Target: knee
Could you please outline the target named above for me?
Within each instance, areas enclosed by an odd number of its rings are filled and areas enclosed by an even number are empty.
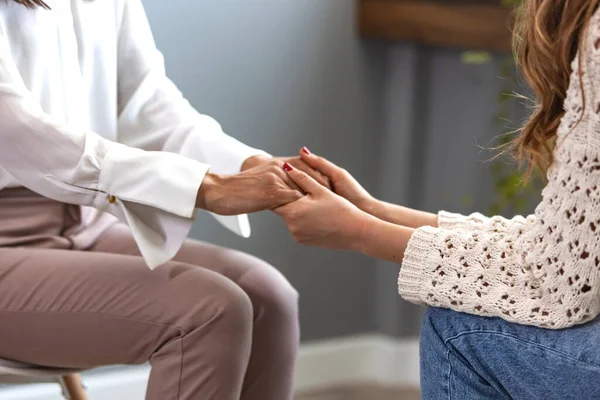
[[[173,289],[179,292],[170,297],[170,301],[176,299],[171,305],[179,315],[180,325],[186,331],[202,329],[213,332],[219,332],[219,335],[232,336],[250,336],[252,330],[253,308],[249,296],[238,286],[227,278],[211,272],[199,274],[197,269],[191,272],[185,279],[185,283],[178,285]]]
[[[249,293],[254,309],[254,326],[256,331],[261,337],[260,342],[269,344],[274,353],[271,357],[276,357],[282,362],[293,364],[297,356],[300,339],[299,309],[298,305],[299,295],[290,283],[282,277],[263,277],[264,285],[253,290]]]
[[[271,296],[268,296],[265,309],[289,324],[296,326],[299,325],[299,294],[295,288],[290,283],[286,281],[285,285],[282,285],[277,288]]]
[[[253,304],[256,320],[263,319],[268,319],[272,324],[298,325],[299,304],[299,295],[297,291],[290,283],[287,279],[272,267],[268,269],[256,274],[255,279],[260,282],[249,287],[243,287],[247,292]]]
[[[241,333],[246,332],[250,334],[252,330],[253,309],[251,301],[248,295],[239,287],[232,282],[228,282],[217,295],[214,300],[215,309],[213,316],[223,329],[228,330],[232,333]]]
[[[287,336],[293,333],[298,337],[299,327],[299,308],[298,306],[299,294],[285,277],[276,269],[262,260],[252,258],[253,264],[249,270],[237,283],[249,296],[253,306],[255,323],[268,325],[271,332],[278,332]]]
[[[270,290],[265,293],[265,307],[273,313],[294,321],[298,319],[299,307],[299,293],[285,278],[278,282],[274,282]]]

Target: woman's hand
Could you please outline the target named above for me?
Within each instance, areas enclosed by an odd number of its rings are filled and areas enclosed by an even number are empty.
[[[211,173],[207,173],[200,187],[197,198],[196,207],[201,208],[220,215],[236,215],[274,209],[278,207],[300,199],[303,195],[282,168],[283,163],[275,161],[257,166],[235,175],[219,175]]]
[[[423,226],[437,226],[438,216],[434,214],[397,205],[384,202],[374,198],[345,170],[337,166],[324,158],[312,154],[305,146],[300,153],[301,158],[310,166],[329,178],[334,192],[347,199],[363,211],[379,219],[395,224],[413,228],[417,228]]]
[[[313,154],[305,146],[300,152],[301,159],[309,166],[318,171],[329,179],[333,191],[338,195],[343,197],[362,210],[367,211],[376,200],[366,191],[350,173],[324,158]]]
[[[328,189],[332,189],[329,179],[320,172],[306,163],[300,156],[290,157],[267,157],[259,155],[248,158],[243,164],[241,170],[244,171],[259,166],[267,164],[274,164],[280,167],[287,162],[295,168],[301,170],[309,175],[319,183]],[[291,187],[296,187],[296,185],[292,183]]]
[[[326,189],[304,172],[294,168],[289,164],[285,164],[284,167],[290,177],[307,195],[299,200],[273,210],[283,218],[295,240],[302,244],[328,248],[330,249],[359,250],[361,241],[369,225],[375,218],[363,212],[347,200]]]

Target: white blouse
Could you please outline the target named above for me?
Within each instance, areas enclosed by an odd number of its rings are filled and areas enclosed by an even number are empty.
[[[82,226],[75,236],[82,246],[92,243],[103,230],[118,219],[129,224],[142,255],[151,269],[173,257],[188,234],[194,219],[197,192],[207,170],[225,174],[238,173],[244,160],[251,156],[265,153],[247,146],[225,134],[216,121],[195,111],[165,74],[163,57],[156,48],[141,0],[45,0],[52,10],[29,9],[10,0],[0,2],[0,188],[23,186],[51,199],[82,206]],[[249,236],[249,224],[246,216],[216,218],[241,236]]]

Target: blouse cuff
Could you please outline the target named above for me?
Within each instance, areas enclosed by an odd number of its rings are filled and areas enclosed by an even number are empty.
[[[133,148],[117,143],[112,143],[105,157],[99,180],[99,190],[107,194],[112,201],[119,199],[125,202],[137,203],[153,207],[184,218],[192,218],[194,213],[197,195],[201,184],[209,168],[208,165],[169,152],[149,152]]]

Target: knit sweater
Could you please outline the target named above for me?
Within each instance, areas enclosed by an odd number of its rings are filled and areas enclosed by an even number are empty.
[[[572,64],[573,72],[565,103],[565,113],[559,129],[554,163],[548,172],[548,182],[534,215],[506,219],[498,216],[487,218],[480,214],[465,216],[443,212],[439,214],[439,228],[423,227],[416,230],[408,243],[399,277],[399,293],[409,301],[478,315],[499,317],[512,322],[554,329],[563,328],[590,321],[600,313],[600,12],[596,12],[590,23],[582,49]]]

